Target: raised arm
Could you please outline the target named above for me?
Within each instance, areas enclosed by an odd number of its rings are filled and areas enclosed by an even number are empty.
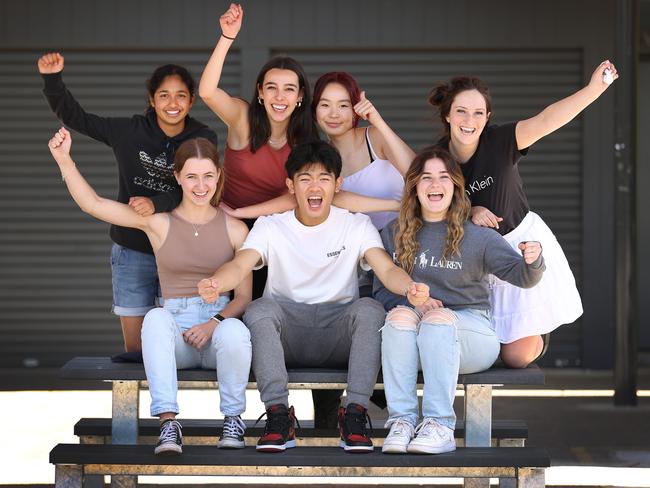
[[[384,120],[374,106],[365,96],[365,91],[362,90],[360,100],[354,107],[356,114],[363,119],[368,121],[372,125],[370,132],[374,148],[378,155],[391,162],[403,177],[405,175],[415,155],[414,151],[396,134]]]
[[[80,173],[70,155],[71,137],[68,130],[61,128],[48,143],[50,151],[58,165],[62,176],[72,197],[82,210],[96,218],[112,224],[144,230],[150,230],[149,224],[151,217],[142,217],[132,208],[128,205],[104,198],[99,196]]]
[[[229,127],[228,141],[231,146],[239,148],[248,143],[248,106],[247,102],[231,96],[218,86],[219,84],[226,56],[241,27],[243,18],[243,8],[237,4],[231,4],[227,11],[220,18],[220,25],[222,33],[212,54],[202,74],[199,86],[199,96],[217,115]]]
[[[85,111],[66,87],[62,78],[62,72],[64,68],[64,58],[59,52],[51,52],[40,57],[37,62],[38,70],[44,80],[44,87],[43,92],[52,110],[56,115],[60,122],[81,133],[110,146],[113,142],[115,125],[119,120],[100,116]]]
[[[604,71],[609,69],[614,80],[618,78],[618,74],[614,65],[608,59],[599,65],[592,74],[590,81],[587,86],[573,94],[546,107],[543,111],[531,118],[518,122],[515,131],[518,150],[522,150],[527,148],[537,141],[568,123],[603,93],[609,86],[604,80]]]

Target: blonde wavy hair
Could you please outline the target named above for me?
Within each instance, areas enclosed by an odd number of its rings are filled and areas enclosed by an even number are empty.
[[[448,259],[455,255],[460,256],[460,244],[464,235],[464,224],[470,215],[471,205],[464,188],[464,180],[460,167],[447,150],[435,146],[424,149],[416,155],[405,176],[405,183],[400,212],[396,227],[395,240],[395,249],[397,260],[402,268],[411,273],[414,266],[419,247],[416,235],[423,225],[422,211],[416,188],[424,169],[426,162],[432,159],[442,160],[454,185],[454,191],[451,202],[446,214],[447,232],[443,258]]]

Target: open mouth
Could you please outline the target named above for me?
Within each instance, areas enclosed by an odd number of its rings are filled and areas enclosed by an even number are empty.
[[[175,110],[173,111],[165,111],[166,114],[170,117],[176,117],[181,114],[180,110]]]
[[[288,107],[288,105],[284,104],[271,104],[272,109],[277,112],[281,113],[285,112]]]
[[[468,135],[474,134],[476,131],[476,129],[475,128],[471,128],[463,127],[461,125],[460,129],[461,133]]]
[[[429,192],[431,193],[427,193],[427,197],[430,202],[438,202],[442,200],[443,196],[443,194],[439,192]]]
[[[318,196],[311,196],[313,197],[308,197],[307,201],[310,209],[319,209],[322,205],[323,200],[322,197]]]
[[[191,192],[198,198],[203,198],[207,196],[209,192],[207,191],[203,192]]]

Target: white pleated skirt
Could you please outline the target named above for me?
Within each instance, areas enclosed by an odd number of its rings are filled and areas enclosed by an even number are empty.
[[[492,322],[501,343],[510,343],[523,337],[540,335],[553,331],[561,325],[574,322],[583,312],[581,300],[568,262],[554,234],[541,218],[535,212],[529,212],[519,226],[503,237],[519,253],[518,244],[523,241],[541,241],[546,269],[540,282],[534,287],[527,289],[519,288],[501,280],[494,276],[490,277],[491,292]]]

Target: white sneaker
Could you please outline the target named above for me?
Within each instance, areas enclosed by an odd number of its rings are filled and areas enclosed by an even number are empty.
[[[448,452],[456,450],[456,446],[453,429],[440,425],[434,418],[426,417],[415,429],[416,436],[409,444],[407,450],[410,453],[435,454]]]
[[[382,451],[384,453],[407,453],[407,447],[414,436],[414,426],[402,418],[398,418],[390,424],[390,429],[389,433],[385,439],[383,444]]]

